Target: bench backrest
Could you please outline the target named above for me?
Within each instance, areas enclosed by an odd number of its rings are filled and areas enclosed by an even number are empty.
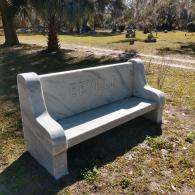
[[[50,114],[54,119],[59,120],[66,117],[69,117],[78,113],[85,111],[128,97],[132,95],[133,89],[133,65],[130,61],[126,63],[118,64],[77,70],[58,73],[43,75],[39,76],[47,109]]]

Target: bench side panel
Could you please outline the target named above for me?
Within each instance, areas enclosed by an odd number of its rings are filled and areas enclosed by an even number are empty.
[[[131,96],[133,91],[133,66],[131,62],[110,66],[106,66],[95,68],[64,72],[63,74],[56,74],[41,76],[40,78],[47,109],[50,114],[53,118],[57,120],[77,114],[81,112],[89,110],[106,104],[111,103],[124,98]]]
[[[165,102],[165,94],[161,91],[157,89],[150,87],[147,82],[145,75],[144,65],[142,61],[139,59],[131,59],[132,64],[133,62],[134,68],[134,84],[133,95],[137,97],[140,97],[146,99],[151,100],[157,103],[157,109],[147,114],[145,117],[155,122],[160,123],[162,122],[163,109]]]

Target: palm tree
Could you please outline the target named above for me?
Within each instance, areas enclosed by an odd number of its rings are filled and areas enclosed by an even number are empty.
[[[67,4],[66,0],[30,0],[30,4],[31,4],[33,8],[42,20],[44,20],[48,29],[48,39],[47,52],[58,52],[60,49],[58,34],[58,27],[62,18],[63,18],[65,12],[65,8],[67,5]]]
[[[15,24],[14,25],[15,21],[14,22],[15,17],[20,10],[25,6],[26,6],[26,0],[0,0],[0,10],[2,21],[3,26],[4,30],[5,38],[5,42],[4,44],[9,46],[18,45],[19,43],[19,41],[16,33]]]

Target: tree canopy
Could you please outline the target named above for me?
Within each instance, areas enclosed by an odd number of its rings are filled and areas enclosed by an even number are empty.
[[[29,27],[43,26],[47,28],[48,36],[48,51],[59,50],[59,42],[57,36],[58,32],[63,31],[68,31],[72,32],[75,31],[79,32],[95,31],[97,27],[111,29],[113,33],[118,30],[122,31],[126,26],[132,26],[140,29],[144,29],[148,28],[150,30],[154,29],[159,30],[187,29],[189,23],[195,21],[195,0],[81,0],[83,1],[77,0],[0,0],[0,11],[5,37],[5,45],[14,45],[19,44],[16,32],[17,27],[21,26],[19,18],[24,20],[25,15],[30,17],[29,21],[21,24],[24,26]]]

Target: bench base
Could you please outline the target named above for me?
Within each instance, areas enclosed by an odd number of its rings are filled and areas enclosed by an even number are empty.
[[[29,126],[27,132],[26,129],[28,127],[24,127],[24,131],[25,143],[27,151],[31,154],[31,156],[37,160],[37,162],[45,168],[46,168],[49,173],[54,176],[55,179],[59,179],[64,176],[68,174],[67,155],[67,151],[63,151],[62,153],[55,155],[53,155],[46,150],[44,144],[32,133],[34,132],[29,129]]]
[[[143,117],[152,121],[156,123],[161,124],[162,122],[163,108],[158,108],[158,109],[151,111],[150,112],[145,114],[144,116],[143,114]]]

